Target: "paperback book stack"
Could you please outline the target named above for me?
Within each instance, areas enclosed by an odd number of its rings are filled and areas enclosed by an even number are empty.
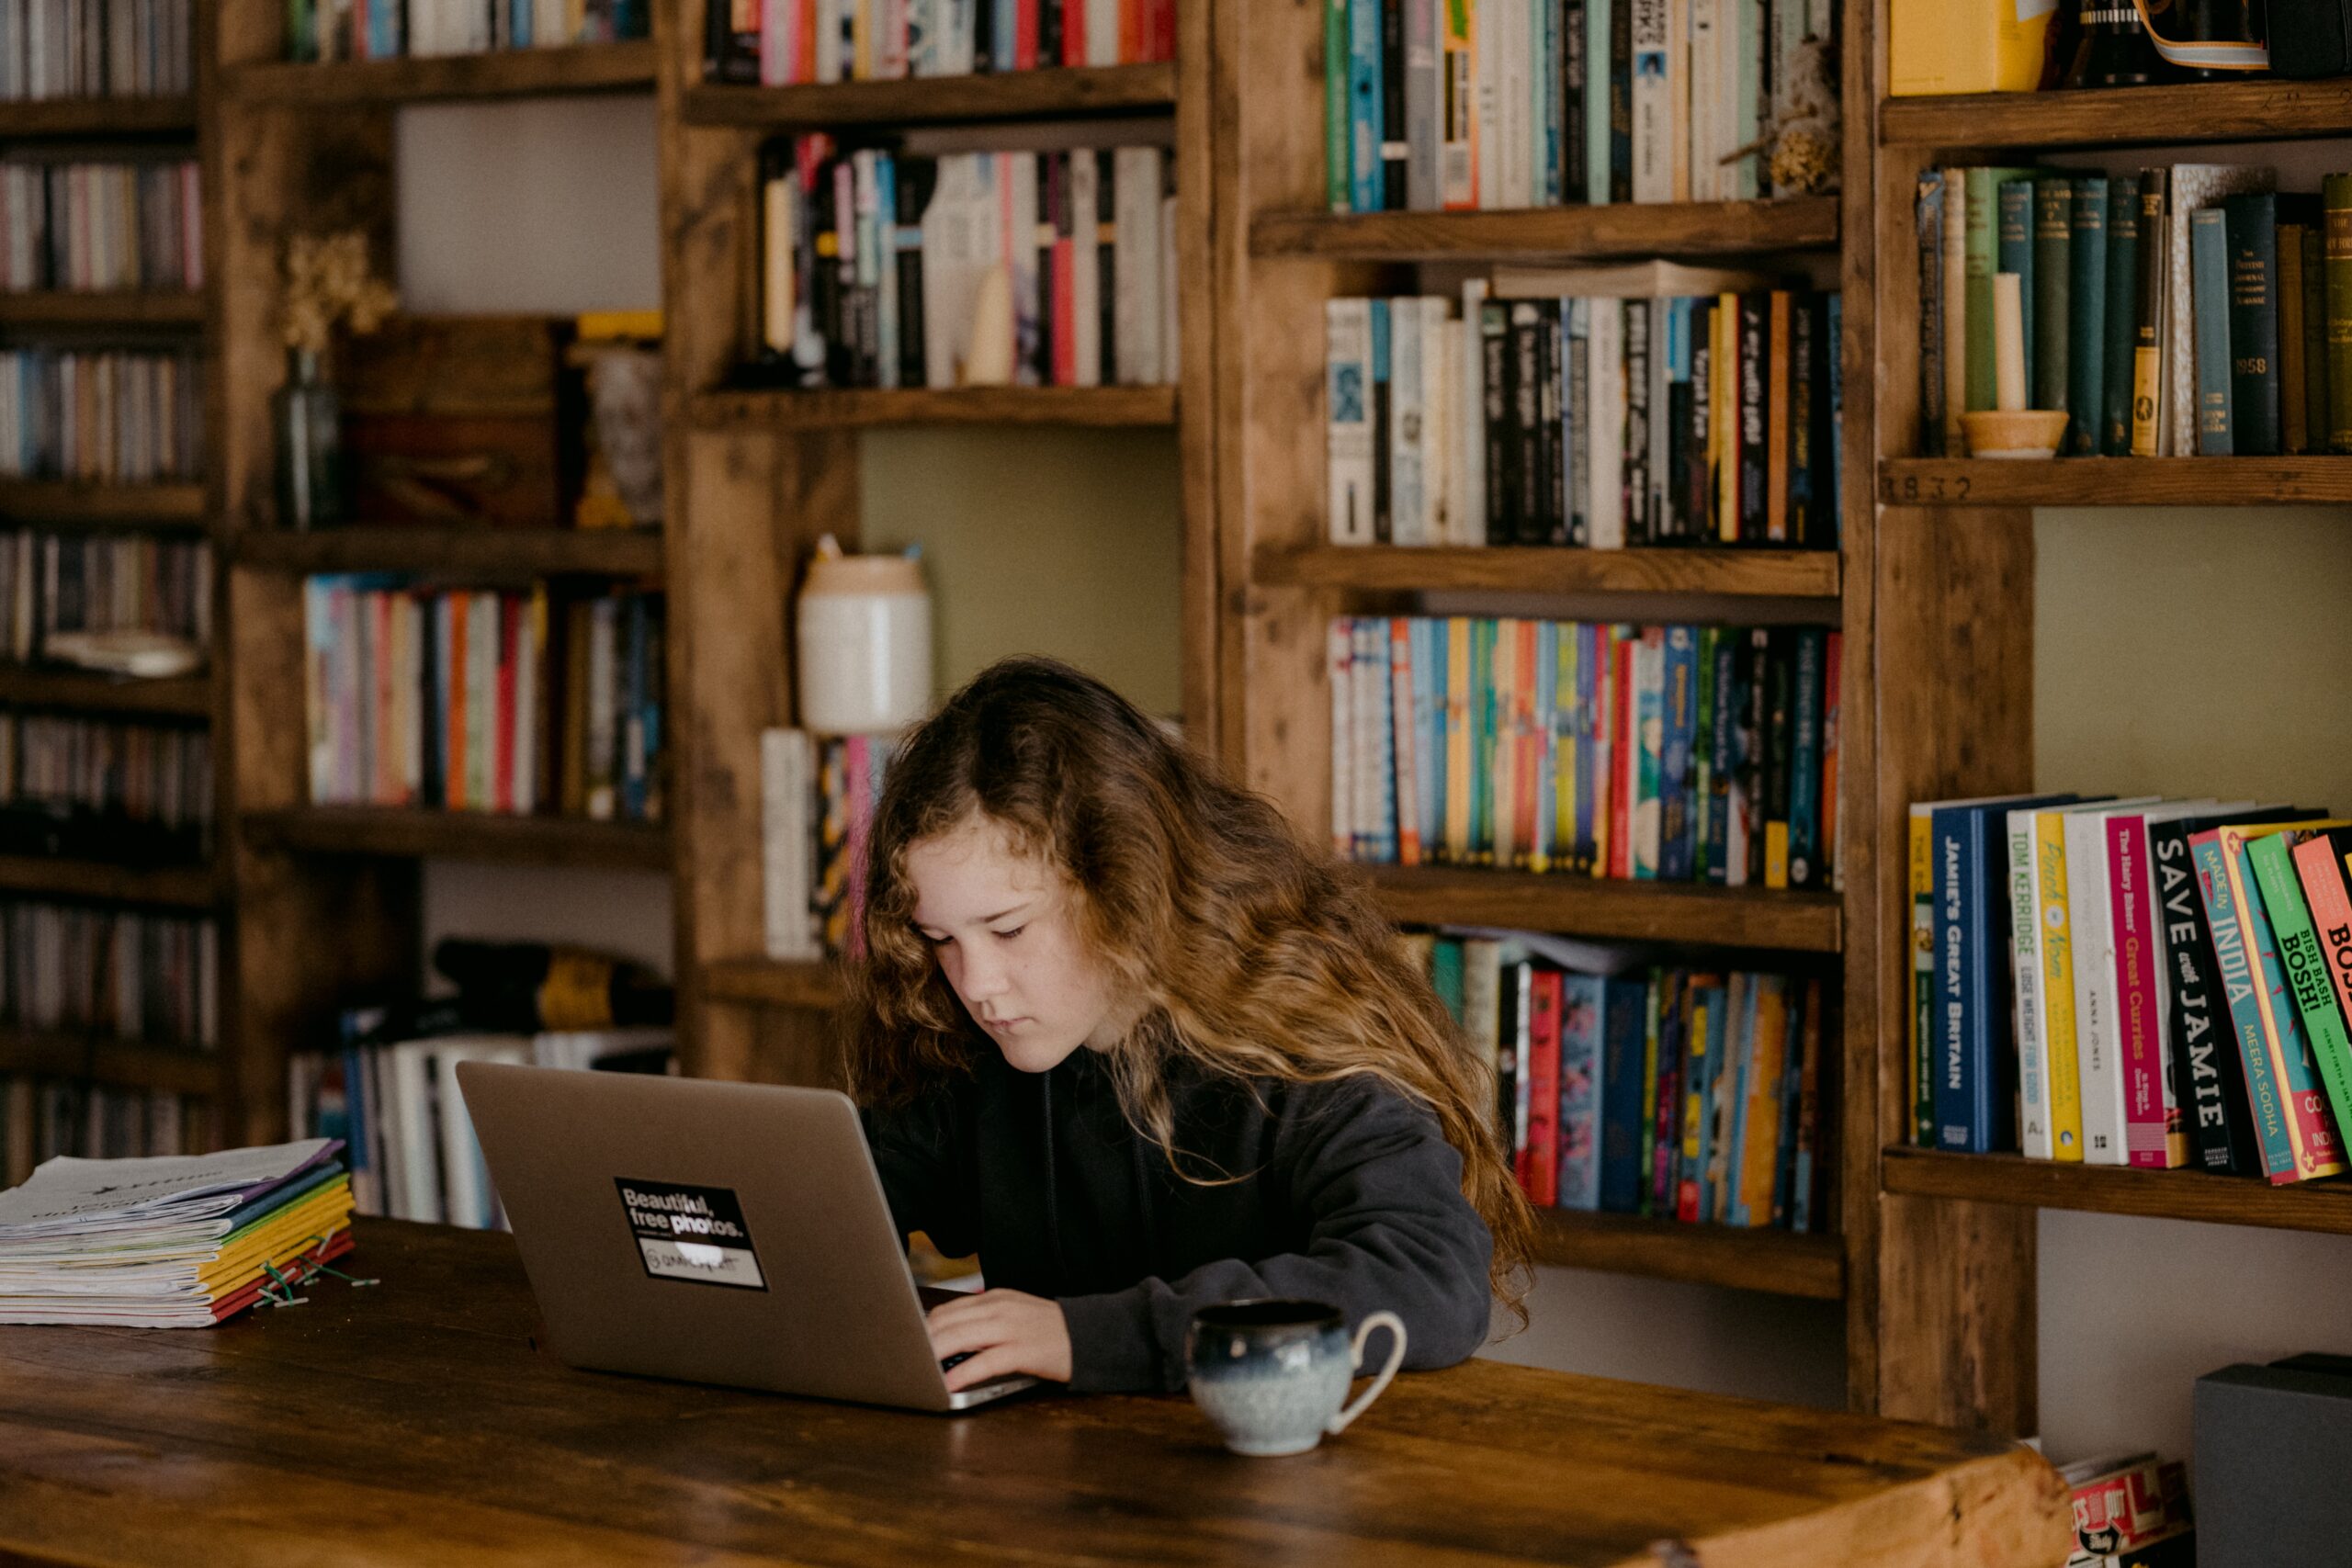
[[[1177,375],[1175,217],[1171,159],[1157,145],[920,155],[881,148],[842,149],[822,134],[773,141],[762,152],[763,262],[761,352],[752,378],[795,387],[1113,386],[1169,384]]]
[[[208,1327],[257,1303],[275,1281],[303,1275],[350,1250],[351,1185],[334,1140],[313,1140],[205,1156],[124,1160],[52,1159],[25,1184],[0,1195],[0,1322],[105,1325],[140,1327]]]
[[[193,479],[203,475],[203,365],[196,354],[23,348],[0,350],[0,477],[74,479],[107,483],[141,483]]]
[[[1459,303],[1443,297],[1329,299],[1326,307],[1329,538],[1336,544],[1639,546],[1720,544],[1834,547],[1838,538],[1838,459],[1840,447],[1839,295],[1772,286],[1754,276],[1653,263],[1609,269],[1502,273],[1464,284]]]
[[[203,233],[198,164],[189,160],[156,160],[134,163],[26,162],[0,165],[0,290],[188,290],[203,288]]]
[[[0,657],[20,663],[40,661],[52,633],[150,632],[190,643],[199,649],[209,643],[212,598],[211,556],[208,544],[141,536],[0,532]]]
[[[704,74],[707,82],[776,85],[1012,72],[1054,67],[1107,66],[1174,60],[1177,0],[706,0]]]
[[[2311,808],[2222,801],[2056,795],[1919,804],[1910,809],[1910,887],[1914,905],[1913,1082],[1917,1143],[1959,1152],[2018,1152],[2034,1158],[2263,1176],[2280,1185],[2345,1171],[2344,1131],[2352,1122],[2352,825]]]
[[[545,583],[526,592],[422,588],[389,577],[313,577],[305,581],[310,798],[316,805],[359,804],[518,814],[551,809],[595,819],[654,820],[662,817],[662,602],[660,594],[624,590],[554,604]]]
[[[1758,154],[1771,113],[1798,114],[1805,94],[1832,81],[1837,6],[1815,0],[1325,0],[1326,164],[1330,207],[1340,211],[1530,207],[1543,204],[1738,200],[1792,192],[1773,188]]]
[[[806,962],[862,952],[865,857],[875,812],[899,736],[820,737],[803,730],[775,728],[762,733],[763,851],[766,953],[775,960]]]
[[[2327,175],[2320,194],[2278,192],[2275,170],[2258,166],[2175,164],[2111,176],[2027,168],[1951,167],[1921,175],[1917,205],[1923,450],[1929,455],[1965,455],[1961,412],[1996,406],[1995,276],[2018,276],[2027,389],[2031,407],[2067,412],[2064,455],[2115,457],[2259,456],[2352,451],[2352,174]]]
[[[1333,844],[1341,856],[1373,863],[1472,865],[1599,877],[1800,889],[1835,886],[1840,634],[1822,627],[1653,626],[1509,619],[1336,617],[1329,626]]]
[[[1826,1229],[1822,1098],[1825,1041],[1832,1041],[1819,978],[1748,972],[1645,966],[1636,955],[1528,932],[1450,931],[1408,936],[1441,998],[1496,1074],[1498,1123],[1522,1189],[1540,1206],[1800,1232]]]

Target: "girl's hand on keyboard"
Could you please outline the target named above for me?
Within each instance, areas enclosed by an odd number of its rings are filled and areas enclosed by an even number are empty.
[[[964,1357],[944,1371],[948,1389],[955,1393],[1019,1372],[1067,1382],[1071,1375],[1071,1348],[1066,1323],[1057,1303],[1011,1290],[990,1290],[935,1307],[928,1316],[929,1330],[935,1352],[943,1361]]]

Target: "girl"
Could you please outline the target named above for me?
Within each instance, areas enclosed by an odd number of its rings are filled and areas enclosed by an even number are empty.
[[[1191,1314],[1214,1302],[1271,1294],[1320,1299],[1354,1319],[1386,1307],[1407,1323],[1409,1367],[1449,1366],[1484,1343],[1496,1295],[1522,1319],[1532,1220],[1491,1129],[1488,1079],[1367,897],[1298,838],[1269,801],[1227,784],[1101,682],[1049,660],[1011,660],[985,671],[913,733],[891,768],[872,832],[852,1081],[896,1223],[955,1256],[978,1251],[990,1289],[931,1314],[932,1337],[955,1390],[1023,1371],[1088,1391],[1181,1390]]]

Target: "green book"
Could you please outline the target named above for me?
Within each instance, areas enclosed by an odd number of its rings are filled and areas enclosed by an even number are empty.
[[[1351,211],[1351,107],[1348,85],[1351,75],[1349,0],[1326,0],[1325,12],[1324,80],[1325,84],[1326,181],[1328,207],[1334,212]]]
[[[2070,396],[2073,267],[2072,256],[2075,180],[2063,175],[2038,177],[2030,186],[2033,199],[2033,302],[2029,314],[2032,371],[2030,384],[2034,409],[2066,410]]]
[[[2334,993],[2325,953],[2312,921],[2291,856],[2292,843],[2315,835],[2306,831],[2279,833],[2250,840],[2245,847],[2249,864],[2269,919],[2278,961],[2294,1004],[2302,1020],[2338,1128],[2352,1128],[2352,1038]]]
[[[2331,388],[2324,240],[2322,223],[2314,221],[2305,225],[2301,236],[2301,265],[2304,398],[2308,450],[2315,453],[2328,450],[2332,411],[2335,405]]]
[[[2064,449],[2072,456],[2098,455],[2103,412],[2108,253],[2109,186],[2105,176],[2089,176],[2073,181],[2069,263],[2071,280],[2066,342],[2066,397],[2064,404],[2070,415]]]
[[[2324,313],[2328,388],[2328,451],[2352,454],[2352,174],[2332,174],[2325,177],[2323,189],[2324,230]]]
[[[1996,270],[1998,192],[2002,179],[2030,176],[2026,170],[1983,167],[1964,169],[1964,228],[1963,232],[1966,410],[1991,410],[1996,402],[1995,349],[1993,333],[1993,277]],[[2352,230],[2347,230],[2347,242],[2352,242]]]
[[[1442,936],[1433,944],[1430,959],[1431,984],[1441,1001],[1458,1026],[1464,1021],[1464,976],[1463,949],[1459,940]]]
[[[2107,292],[2098,451],[2108,456],[2125,456],[2130,450],[2132,391],[2132,356],[2139,268],[2139,182],[2135,176],[2120,175],[2109,180]]]
[[[2004,180],[1999,187],[1997,200],[1996,272],[2018,276],[2025,388],[2030,400],[2037,385],[2037,294],[2034,197],[2034,184],[2029,177]]]
[[[2231,369],[2232,329],[2229,292],[2231,262],[2224,211],[2218,207],[2195,210],[2190,216],[2190,253],[2192,277],[2192,319],[2196,398],[2195,424],[2197,457],[2233,456],[2234,438]]]

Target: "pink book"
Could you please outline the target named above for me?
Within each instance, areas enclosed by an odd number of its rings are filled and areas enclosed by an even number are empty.
[[[862,734],[847,737],[844,747],[848,820],[847,841],[848,874],[844,897],[847,908],[846,953],[853,961],[864,957],[864,907],[866,875],[866,856],[874,814],[870,739]]]
[[[1559,1199],[1558,1124],[1560,1100],[1561,1028],[1563,999],[1562,976],[1558,971],[1537,969],[1532,978],[1529,1060],[1526,1065],[1528,1111],[1527,1146],[1529,1160],[1527,1192],[1532,1202],[1542,1207],[1554,1207]]]
[[[1413,705],[1413,669],[1409,618],[1396,617],[1389,620],[1390,660],[1395,781],[1399,865],[1412,866],[1421,864],[1424,857],[1419,833],[1419,814]]]
[[[2295,846],[2291,853],[2336,995],[2347,1019],[2352,1019],[2352,896],[2347,896],[2346,867],[2333,836],[2323,832]]]
[[[2154,930],[2147,880],[2150,863],[2144,815],[2126,812],[2109,817],[2106,823],[2126,1115],[2125,1140],[2129,1166],[2165,1168],[2186,1163],[2185,1132],[2176,1108],[2168,1108],[2158,1012],[2158,937]]]

